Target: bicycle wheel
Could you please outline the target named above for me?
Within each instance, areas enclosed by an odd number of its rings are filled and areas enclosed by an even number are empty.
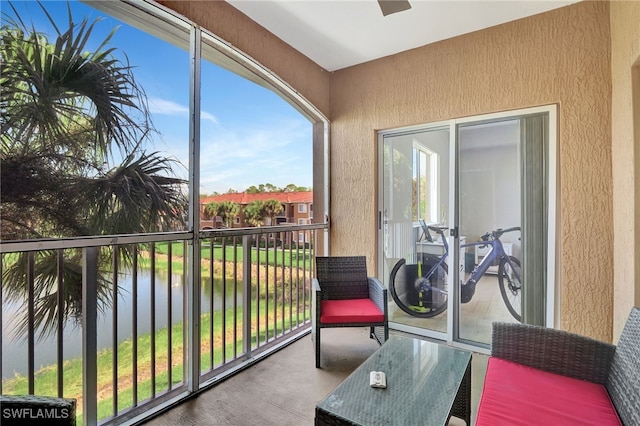
[[[391,271],[389,289],[392,297],[397,306],[406,313],[415,317],[428,318],[438,315],[447,309],[447,276],[448,268],[446,263],[441,263],[431,274],[428,278],[418,276],[418,264],[404,264],[406,260],[402,259],[396,263]],[[423,275],[427,275],[440,258],[427,256],[426,261],[421,267]]]
[[[517,321],[521,322],[521,311],[522,275],[520,262],[516,257],[509,256],[509,261],[506,259],[502,259],[499,264],[498,279],[500,291],[504,302],[507,308],[511,314]]]

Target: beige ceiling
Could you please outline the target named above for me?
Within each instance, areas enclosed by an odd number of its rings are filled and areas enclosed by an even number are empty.
[[[327,70],[333,71],[431,43],[543,12],[579,1],[575,0],[540,0],[536,1],[518,0],[479,1],[446,0],[410,0],[411,9],[383,17],[376,0],[226,0],[233,6]]]

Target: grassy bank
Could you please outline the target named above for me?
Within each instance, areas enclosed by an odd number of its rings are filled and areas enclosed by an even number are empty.
[[[132,340],[128,339],[117,345],[118,411],[133,406],[133,372],[134,356]],[[98,352],[98,419],[104,419],[113,416],[113,349],[109,348]],[[148,333],[137,337],[137,401],[142,401],[152,397],[152,334]],[[168,390],[169,377],[168,352],[168,327],[155,332],[155,394]],[[79,424],[83,424],[80,417],[82,410],[82,358],[64,361],[63,370],[64,396],[78,399]],[[171,380],[173,387],[183,382],[184,361],[183,354],[185,339],[183,323],[172,325],[172,351]],[[40,369],[35,375],[35,394],[57,396],[57,365],[52,365]],[[202,371],[208,370],[211,362],[210,318],[209,314],[203,314],[201,324],[201,359]],[[285,320],[283,324],[280,312],[277,318],[261,316],[260,339],[264,340],[265,333],[272,337],[277,331],[281,333],[283,328],[289,327],[289,308],[285,307]],[[222,338],[222,312],[214,312],[214,348],[213,361],[214,367],[222,364],[223,357]],[[3,394],[28,394],[28,379],[22,375],[3,382]],[[227,310],[225,315],[226,329],[226,344],[224,349],[227,360],[233,359],[233,326],[234,322],[233,310]],[[239,339],[236,343],[237,348],[242,349],[242,309],[238,307],[236,321]],[[251,338],[255,343],[257,318],[254,305],[252,318],[253,330]],[[299,322],[309,318],[309,312],[301,312]],[[265,301],[260,301],[260,312],[265,313]],[[295,321],[295,311],[293,315]]]
[[[309,268],[311,264],[311,260],[313,256],[313,251],[309,249],[276,250],[272,248],[266,249],[257,249],[252,246],[252,263],[260,263],[261,265],[278,266],[286,266],[290,265],[296,268]],[[227,262],[231,262],[235,261],[241,264],[243,259],[244,251],[241,245],[236,247],[232,246],[223,247],[220,245],[213,245],[213,258],[220,263],[224,257]],[[184,245],[182,242],[174,242],[171,249],[173,258],[172,266],[174,273],[183,273]],[[168,253],[168,243],[158,243],[156,246],[156,252],[158,256],[156,262],[158,266],[165,266],[168,264],[166,256]],[[208,244],[203,244],[201,248],[201,256],[202,262],[205,267],[211,257],[212,247]],[[149,260],[145,255],[145,265]]]

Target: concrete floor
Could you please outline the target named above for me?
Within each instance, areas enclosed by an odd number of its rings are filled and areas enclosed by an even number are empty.
[[[368,338],[368,328],[344,328],[340,329],[322,329],[322,369],[315,369],[314,348],[309,335],[217,385],[209,390],[150,420],[147,424],[151,426],[178,425],[214,425],[237,426],[253,425],[296,426],[313,425],[315,405],[327,395],[357,367],[379,348],[376,342]],[[486,369],[487,356],[474,353],[472,364],[472,423],[475,423],[478,402]],[[450,426],[464,425],[464,421],[452,417]]]

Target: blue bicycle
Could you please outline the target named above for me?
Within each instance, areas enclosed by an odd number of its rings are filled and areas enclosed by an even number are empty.
[[[447,285],[448,266],[446,262],[449,251],[447,240],[444,235],[448,227],[422,226],[427,241],[434,241],[429,231],[439,234],[444,246],[444,255],[423,254],[422,262],[407,265],[405,259],[400,259],[394,266],[390,275],[390,292],[395,303],[405,312],[413,316],[427,318],[438,315],[447,309],[448,290]],[[490,251],[473,270],[465,280],[460,279],[460,303],[467,303],[472,300],[478,282],[492,266],[498,266],[498,283],[503,301],[511,314],[517,321],[521,321],[521,300],[522,282],[521,265],[518,259],[505,253],[500,237],[505,233],[519,231],[519,226],[506,229],[497,229],[481,236],[480,241],[461,245],[461,248],[476,246],[485,247],[490,246]],[[464,268],[461,267],[460,275],[464,274]]]

